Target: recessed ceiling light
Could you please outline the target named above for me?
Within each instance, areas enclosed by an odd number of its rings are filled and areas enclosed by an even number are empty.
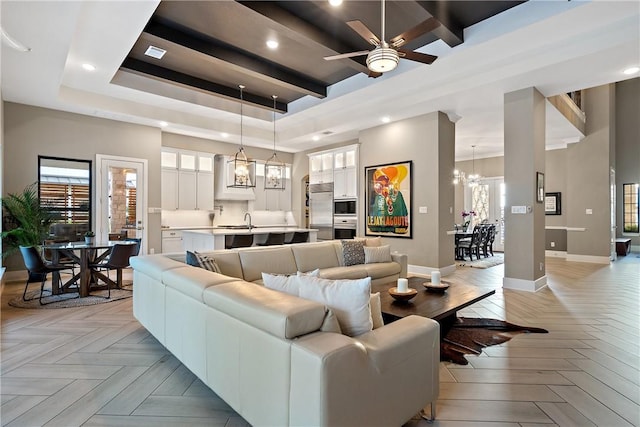
[[[329,3],[330,5],[335,7],[340,6],[343,2],[343,0],[329,0]]]
[[[152,57],[156,59],[161,59],[167,51],[163,49],[150,45],[145,52],[145,55]]]
[[[221,136],[224,138],[228,138],[229,136],[229,134],[225,132],[221,133]]]
[[[626,75],[631,75],[639,72],[640,71],[640,67],[634,66],[636,67],[631,67],[624,70],[623,73]]]
[[[276,40],[270,39],[271,40],[267,40],[266,44],[270,49],[274,49],[278,48],[279,44]]]
[[[169,125],[168,124],[166,121],[160,121],[159,123],[160,127],[164,127],[163,128]]]
[[[381,118],[381,121],[384,123],[389,123],[391,119],[390,118],[389,116],[385,116]]]
[[[82,68],[87,71],[95,71],[96,69],[97,68],[93,65],[88,63],[84,63],[83,65],[82,63]]]
[[[320,137],[316,135],[312,137],[312,140],[315,141],[319,141],[320,139]]]

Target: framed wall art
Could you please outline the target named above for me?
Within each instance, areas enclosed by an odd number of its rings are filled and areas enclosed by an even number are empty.
[[[545,199],[544,203],[545,215],[561,215],[561,192],[550,192],[545,194]]]
[[[397,237],[402,238],[412,238],[412,161],[401,162],[365,167],[365,235],[370,236]]]

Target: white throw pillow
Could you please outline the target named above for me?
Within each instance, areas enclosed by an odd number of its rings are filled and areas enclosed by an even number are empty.
[[[286,275],[266,273],[262,272],[263,283],[265,287],[299,297],[299,285],[296,277],[303,275],[313,277],[319,277],[320,269],[316,269],[306,273],[298,271],[296,274]]]
[[[374,247],[364,246],[365,260],[365,264],[377,263],[388,262],[392,261],[389,244],[384,246]]]
[[[371,316],[370,301],[371,277],[355,280],[333,280],[304,276],[298,276],[300,297],[322,303],[331,309],[336,316],[343,333],[349,336],[356,336],[373,330],[373,324]]]
[[[370,295],[370,300],[371,316],[373,325],[373,329],[376,329],[380,327],[384,326],[384,323],[381,310],[381,305],[380,292],[375,293]]]

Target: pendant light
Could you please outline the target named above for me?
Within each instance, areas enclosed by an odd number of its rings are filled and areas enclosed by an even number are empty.
[[[475,149],[476,145],[472,145],[473,152],[472,157],[472,171],[474,172],[467,177],[469,187],[474,187],[478,185],[480,183],[480,179],[481,179],[480,175],[475,173]]]
[[[227,185],[228,188],[251,188],[255,186],[256,161],[248,159],[244,151],[243,142],[243,93],[244,85],[239,85],[240,91],[240,148],[233,158],[228,161],[228,170],[233,170],[233,178]]]
[[[264,189],[285,190],[286,167],[284,163],[278,159],[276,152],[276,102],[277,96],[272,94],[273,102],[273,155],[265,162],[265,170]]]

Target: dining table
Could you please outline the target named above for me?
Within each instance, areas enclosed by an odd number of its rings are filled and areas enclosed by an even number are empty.
[[[54,272],[55,275],[52,286],[52,294],[60,294],[70,292],[77,292],[73,288],[77,286],[77,291],[80,298],[89,296],[89,291],[92,281],[92,269],[89,265],[98,263],[105,259],[111,252],[114,245],[121,245],[138,244],[134,241],[105,241],[103,242],[71,242],[47,244],[43,248],[51,251],[51,260],[53,264],[57,264],[62,257],[67,257],[73,260],[79,267],[79,272],[75,274],[72,278],[63,283],[59,279],[59,272]]]

